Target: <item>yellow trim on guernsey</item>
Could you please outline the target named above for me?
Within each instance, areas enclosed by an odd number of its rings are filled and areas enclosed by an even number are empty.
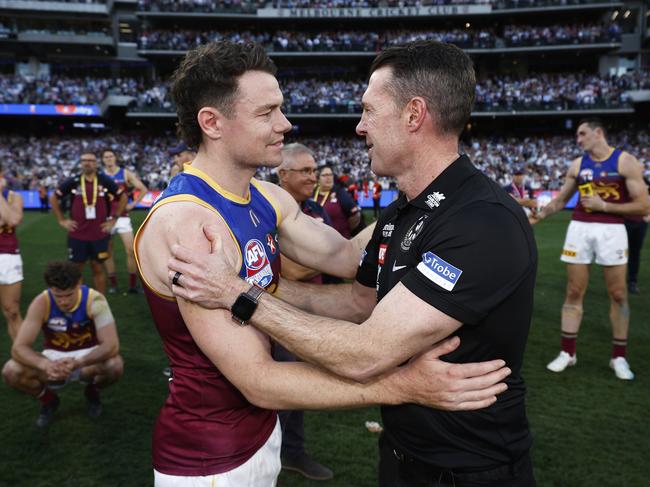
[[[43,291],[43,292],[46,302],[46,307],[45,314],[43,318],[43,323],[45,323],[50,313],[51,309],[51,303],[50,296],[47,289]]]
[[[236,203],[243,204],[248,204],[250,201],[250,193],[249,191],[245,199],[224,189],[217,183],[208,175],[202,171],[194,167],[189,165],[184,165],[184,173],[193,175],[201,179],[209,185],[213,189],[224,197]]]
[[[82,291],[80,287],[79,286],[77,301],[73,307],[69,312],[70,313],[71,313],[77,310],[81,303],[82,297]]]
[[[208,203],[193,195],[187,194],[179,194],[164,199],[156,203],[151,209],[145,219],[136,233],[134,240],[134,255],[137,267],[142,280],[147,287],[158,296],[167,300],[175,301],[175,297],[159,293],[154,288],[147,280],[144,275],[139,261],[137,248],[140,235],[152,214],[160,207],[168,203],[177,202],[189,202],[197,204],[215,213],[224,223],[228,229],[230,235],[236,245],[239,255],[238,267],[241,267],[243,260],[240,245],[227,222],[219,212]]]

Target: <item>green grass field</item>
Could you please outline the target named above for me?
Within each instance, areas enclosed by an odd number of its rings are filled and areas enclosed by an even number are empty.
[[[578,348],[579,365],[557,376],[544,368],[559,350],[559,318],[565,283],[564,265],[558,259],[569,214],[561,214],[535,227],[540,257],[534,317],[523,371],[528,384],[528,412],[535,440],[533,455],[539,487],[643,487],[649,485],[650,416],[647,411],[650,400],[650,355],[647,350],[650,336],[650,245],[646,241],[640,279],[641,296],[631,296],[631,333],[628,357],[638,379],[631,382],[618,381],[608,367],[611,334],[608,319],[608,300],[600,270],[594,267]],[[153,423],[167,393],[166,378],[160,373],[167,363],[143,296],[108,296],[118,327],[126,369],[122,381],[103,393],[104,413],[97,421],[86,417],[82,387],[75,383],[61,391],[62,404],[52,425],[44,432],[33,425],[40,405],[33,399],[0,385],[0,486],[151,486],[150,446]],[[307,448],[315,458],[334,469],[335,480],[322,484],[332,487],[362,487],[376,485],[376,436],[365,430],[364,420],[380,420],[377,408],[355,411],[306,413]],[[41,275],[46,261],[66,258],[65,234],[50,215],[27,213],[19,232],[25,268],[22,308],[24,312],[31,299],[45,287]],[[285,487],[317,485],[292,474],[281,474],[279,485]],[[0,335],[0,360],[4,363],[9,357],[10,342],[4,330]],[[116,242],[121,284],[126,282],[121,244]],[[142,212],[133,215],[136,225],[145,217]]]

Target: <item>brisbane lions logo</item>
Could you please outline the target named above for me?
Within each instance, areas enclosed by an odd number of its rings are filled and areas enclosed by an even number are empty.
[[[244,259],[246,270],[246,281],[252,284],[255,284],[261,287],[267,287],[271,282],[273,278],[273,272],[263,243],[256,239],[251,239],[246,244],[244,250]]]

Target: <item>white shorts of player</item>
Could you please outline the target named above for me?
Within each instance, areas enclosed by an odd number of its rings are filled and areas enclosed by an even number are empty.
[[[281,469],[280,450],[282,441],[280,424],[278,420],[274,429],[266,443],[247,461],[234,469],[224,473],[206,476],[179,476],[163,474],[154,469],[154,487],[239,487],[243,486],[252,487],[275,487]]]
[[[19,282],[23,280],[23,262],[20,254],[10,254],[4,253],[0,255],[0,285],[10,285]]]
[[[94,346],[88,348],[66,352],[52,349],[45,349],[41,352],[47,359],[54,361],[67,358],[74,358],[72,359],[80,358],[88,354],[98,346]],[[52,389],[58,389],[63,387],[69,383],[80,380],[81,368],[76,368],[64,382],[60,383],[48,383],[48,387]]]
[[[111,235],[122,233],[133,233],[133,229],[132,224],[130,217],[126,216],[127,217],[119,217],[116,222],[115,226],[111,229]]]
[[[602,266],[624,265],[628,263],[628,242],[626,229],[624,224],[571,221],[568,228],[561,258],[563,262],[575,264],[590,264],[594,262]]]

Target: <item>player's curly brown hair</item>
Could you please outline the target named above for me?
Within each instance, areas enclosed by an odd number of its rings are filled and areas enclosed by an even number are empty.
[[[47,264],[43,275],[48,287],[64,290],[70,289],[77,285],[81,278],[81,272],[77,265],[68,261],[54,261]]]
[[[202,141],[202,132],[197,120],[198,111],[202,108],[208,106],[218,109],[225,117],[233,116],[233,106],[238,90],[238,78],[248,71],[261,71],[276,75],[277,68],[261,45],[253,43],[236,43],[224,40],[203,45],[188,52],[172,76],[171,81],[171,95],[177,109],[179,135],[188,146],[198,148]]]

